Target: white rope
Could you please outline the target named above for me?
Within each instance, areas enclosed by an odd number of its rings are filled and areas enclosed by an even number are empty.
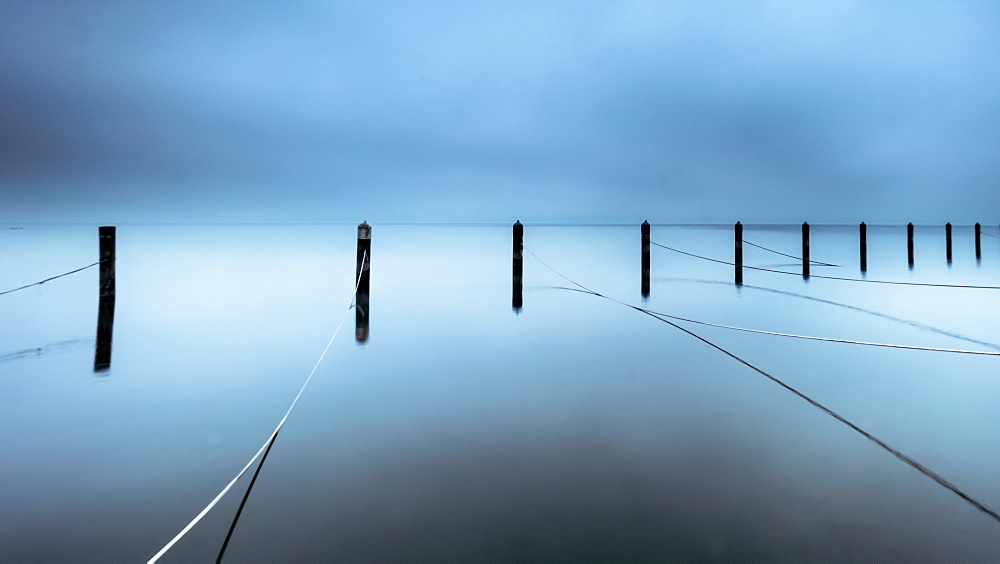
[[[149,560],[148,564],[154,564],[195,526],[230,490],[269,446],[283,426],[325,357],[334,340],[339,333],[351,309],[349,306],[312,369],[287,410],[272,433],[260,448],[239,472],[199,514]],[[363,267],[359,273],[351,303],[352,307],[358,290],[363,272]],[[365,251],[362,260],[362,265],[367,259],[367,251]]]

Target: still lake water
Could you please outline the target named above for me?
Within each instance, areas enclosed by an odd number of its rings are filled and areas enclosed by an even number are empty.
[[[226,561],[461,561],[822,560],[995,561],[1000,559],[1000,523],[817,408],[720,352],[660,321],[607,300],[558,288],[571,285],[527,253],[524,259],[523,310],[511,310],[511,227],[373,226],[370,337],[363,346],[354,341],[354,312],[347,312],[355,282],[355,225],[318,226],[119,226],[117,241],[117,295],[111,368],[94,373],[99,271],[95,268],[0,297],[0,423],[4,429],[0,465],[0,561],[146,561],[203,508],[262,445],[288,407],[345,312],[348,320],[273,446],[225,554]],[[973,350],[1000,351],[1000,291],[856,283],[747,271],[742,289],[732,285],[732,268],[653,247],[650,296],[641,299],[639,227],[549,227],[526,225],[525,247],[568,277],[606,295],[660,312],[723,324],[824,337]],[[1000,358],[798,340],[691,325],[690,329],[779,378],[936,472],[989,508],[1000,507]],[[914,269],[907,268],[905,227],[869,227],[868,279],[1000,286],[1000,239],[984,235],[981,263],[975,259],[971,227],[956,227],[953,264],[946,264],[943,227],[917,227]],[[28,226],[0,231],[0,292],[97,261],[96,226]],[[247,485],[249,474],[161,561],[204,561],[216,558]],[[856,227],[812,226],[811,259],[843,265],[812,268],[812,274],[859,278]],[[721,260],[732,260],[731,226],[653,226],[652,241]],[[746,226],[745,240],[796,256],[799,250],[799,226]],[[797,272],[795,261],[747,246],[745,264]]]

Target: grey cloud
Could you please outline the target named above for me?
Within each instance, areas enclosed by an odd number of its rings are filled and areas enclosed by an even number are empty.
[[[993,3],[853,3],[749,4],[732,2],[520,3],[3,3],[3,82],[0,86],[3,208],[38,218],[86,218],[96,212],[79,204],[82,193],[93,196],[94,206],[130,219],[186,220],[206,203],[213,219],[226,219],[226,201],[241,200],[238,219],[368,219],[495,220],[515,215],[550,220],[593,218],[630,221],[650,210],[664,210],[658,221],[794,221],[807,214],[815,221],[854,221],[863,213],[884,221],[929,220],[975,221],[982,209],[996,208],[1000,115],[994,93],[1000,90],[1000,10]],[[922,200],[899,206],[910,195],[956,194],[960,195],[932,209]],[[157,217],[144,202],[173,201],[169,217]]]

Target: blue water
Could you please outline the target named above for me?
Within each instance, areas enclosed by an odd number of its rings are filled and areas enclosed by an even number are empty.
[[[0,423],[4,428],[0,467],[0,561],[135,561],[149,559],[205,506],[261,446],[286,410],[342,318],[346,322],[268,456],[225,554],[225,561],[798,560],[996,561],[1000,556],[1000,523],[806,401],[691,336],[627,307],[580,292],[534,257],[590,289],[647,309],[716,323],[822,337],[997,352],[1000,348],[1000,291],[856,283],[819,279],[816,275],[859,278],[856,227],[812,226],[811,258],[841,267],[811,267],[812,278],[746,270],[742,288],[732,285],[733,268],[652,247],[650,296],[641,297],[639,227],[525,226],[523,309],[512,310],[510,226],[451,227],[375,225],[373,231],[369,339],[362,345],[354,340],[355,226],[119,226],[111,369],[94,372],[98,293],[97,267],[0,298]],[[785,382],[939,474],[985,506],[1000,510],[1000,358],[814,342],[688,325],[684,326]],[[974,257],[971,226],[956,226],[952,264],[946,263],[943,227],[917,227],[914,268],[907,266],[905,227],[869,227],[868,279],[1000,286],[1000,239],[984,235],[981,261]],[[0,231],[0,292],[97,261],[97,226],[28,226]],[[205,561],[217,557],[250,475],[164,557],[163,562]],[[652,226],[652,241],[709,257],[732,260],[732,226]],[[799,226],[748,226],[744,239],[796,256],[800,250]],[[746,246],[745,264],[798,272],[796,261]]]

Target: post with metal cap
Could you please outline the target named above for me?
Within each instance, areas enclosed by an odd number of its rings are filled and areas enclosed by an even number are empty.
[[[977,222],[974,227],[975,254],[976,259],[978,264],[981,260],[981,225]]]
[[[356,317],[356,328],[355,339],[358,344],[365,344],[369,337],[369,303],[370,281],[371,247],[371,238],[372,228],[366,221],[358,225],[357,246],[357,256],[355,280],[357,288],[355,307]]]
[[[907,238],[908,260],[908,266],[912,271],[914,264],[914,227],[911,221],[907,226]]]
[[[952,265],[952,225],[949,221],[945,226],[946,240],[946,260],[948,265]]]
[[[861,222],[859,225],[860,258],[860,269],[863,274],[867,271],[867,227],[865,222]]]
[[[804,280],[808,280],[810,273],[810,260],[809,227],[809,223],[805,222],[802,225],[802,276]]]
[[[516,313],[520,312],[523,304],[522,295],[523,271],[523,226],[518,219],[513,226],[512,235],[513,235],[512,258],[512,310]]]
[[[735,246],[734,251],[735,277],[735,283],[737,286],[741,286],[743,282],[743,225],[738,221],[734,227],[734,242]]]
[[[110,368],[116,291],[115,286],[116,236],[116,226],[100,226],[99,231],[99,307],[97,327],[94,367],[94,372],[104,372]]]
[[[645,219],[641,226],[641,293],[643,300],[648,299],[650,292],[650,224]]]

